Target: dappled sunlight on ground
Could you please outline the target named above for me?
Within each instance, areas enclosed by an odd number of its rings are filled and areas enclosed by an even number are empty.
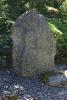
[[[66,70],[63,72],[65,77],[67,78],[67,70]]]
[[[67,100],[67,88],[61,87],[55,87],[49,86],[41,82],[38,76],[34,76],[30,78],[18,77],[14,71],[12,70],[14,69],[7,70],[9,69],[2,70],[4,69],[0,70],[0,99],[2,95],[4,97],[8,95],[8,97],[13,98],[17,98],[16,97],[20,100]],[[67,78],[67,74],[66,65],[57,65],[57,67],[59,66],[61,68],[58,68],[60,70],[62,67],[65,67],[64,70]],[[18,99],[14,99],[16,100]]]

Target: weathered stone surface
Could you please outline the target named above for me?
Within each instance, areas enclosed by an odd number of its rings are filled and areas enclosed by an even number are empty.
[[[34,11],[30,11],[23,14],[18,18],[12,28],[12,32],[13,48],[13,66],[17,73],[21,74],[23,76],[29,76],[42,73],[42,72],[46,71],[53,70],[54,66],[54,58],[56,51],[55,49],[55,45],[52,34],[49,29],[48,24],[44,16],[39,14],[39,13],[33,10]]]

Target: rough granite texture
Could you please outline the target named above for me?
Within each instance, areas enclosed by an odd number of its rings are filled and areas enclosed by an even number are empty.
[[[13,48],[13,66],[16,72],[21,75],[24,76],[29,76],[42,73],[42,72],[47,71],[53,70],[54,66],[54,57],[56,52],[55,45],[52,34],[49,29],[48,24],[44,16],[40,14],[34,10],[32,12],[32,10],[23,14],[18,18],[17,19],[15,23],[12,28],[12,32]]]

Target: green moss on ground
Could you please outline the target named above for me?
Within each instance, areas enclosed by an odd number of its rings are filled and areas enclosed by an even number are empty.
[[[45,72],[41,74],[40,77],[41,82],[46,83],[48,83],[49,79],[49,77],[59,74],[56,72]]]

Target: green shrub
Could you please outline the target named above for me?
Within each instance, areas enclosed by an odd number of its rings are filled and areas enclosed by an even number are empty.
[[[56,43],[57,48],[62,50],[63,49],[65,51],[67,51],[67,23],[62,21],[63,20],[59,20],[53,19],[48,21],[50,22],[48,23],[51,30],[54,36]],[[67,54],[66,53],[66,55],[67,55]]]

